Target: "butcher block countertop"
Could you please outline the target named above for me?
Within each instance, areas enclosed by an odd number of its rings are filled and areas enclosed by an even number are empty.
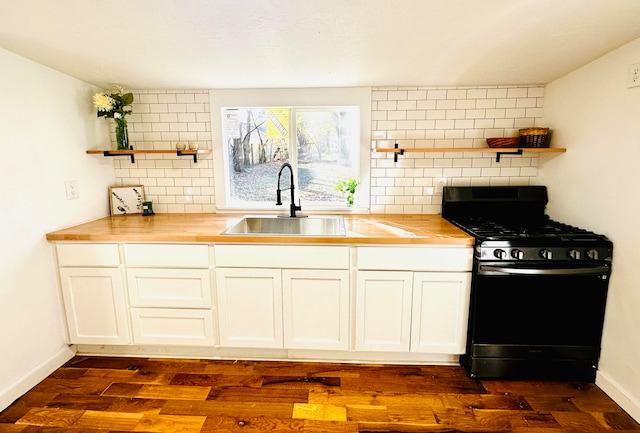
[[[472,246],[474,241],[472,237],[445,220],[441,216],[432,214],[417,214],[409,215],[391,214],[361,215],[349,214],[344,216],[347,232],[346,236],[336,237],[277,235],[222,235],[221,232],[241,218],[242,214],[158,214],[147,216],[137,214],[107,217],[47,234],[47,240],[55,241],[178,242],[229,243],[286,243],[309,244],[382,244],[423,245],[449,245]]]

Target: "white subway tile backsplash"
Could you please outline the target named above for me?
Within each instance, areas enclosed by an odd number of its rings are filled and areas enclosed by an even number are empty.
[[[410,90],[407,92],[407,96],[408,100],[417,101],[421,101],[426,99],[427,97],[427,91],[425,90]]]
[[[187,93],[183,94],[179,94],[175,95],[175,102],[180,103],[193,104],[196,102],[195,99],[195,94],[191,93]]]
[[[416,121],[414,120],[400,120],[396,122],[396,128],[402,130],[414,130],[416,126]]]
[[[511,88],[507,89],[507,97],[510,98],[520,98],[527,97],[528,92],[528,88],[526,87],[513,87],[515,88]]]
[[[490,88],[488,89],[487,90],[487,98],[496,98],[494,99],[501,98],[507,98],[508,88]]]
[[[543,112],[545,89],[541,86],[450,87],[389,87],[372,88],[371,137],[373,147],[392,148],[396,142],[403,148],[468,147],[486,147],[486,137],[517,136],[520,128],[540,125]],[[457,153],[407,152],[394,163],[392,154],[371,152],[371,212],[402,213],[439,213],[441,197],[435,190],[436,180],[445,178],[448,185],[494,185],[527,184],[537,177],[538,159],[536,155],[504,157],[497,163],[494,155],[471,152]],[[213,165],[211,156],[200,157],[196,165],[190,158],[155,154],[137,156],[133,165],[127,157],[112,158],[117,184],[141,184],[145,186],[146,197],[154,202],[154,209],[157,213],[176,212],[216,212],[213,182]],[[131,143],[138,149],[174,149],[177,141],[197,141],[202,149],[212,149],[209,96],[208,90],[179,90],[149,90],[134,92],[133,114],[128,118]]]
[[[159,94],[157,98],[158,99],[158,103],[165,103],[163,104],[175,103],[177,102],[176,95],[177,94]]]
[[[448,90],[447,91],[447,96],[446,94],[447,99],[467,99],[467,89],[450,89]]]
[[[416,108],[420,110],[430,110],[435,109],[436,105],[436,101],[434,100],[419,100],[418,99]]]
[[[517,103],[518,99],[508,98],[504,98],[506,99],[500,99],[496,100],[495,107],[496,108],[515,108]]]
[[[387,95],[387,99],[390,100],[404,101],[407,100],[408,96],[408,91],[406,90],[397,90],[393,91],[388,91]]]
[[[447,95],[447,91],[443,89],[433,89],[427,91],[427,99],[432,100],[446,99]]]
[[[407,119],[407,112],[405,111],[401,111],[395,110],[397,111],[388,111],[387,114],[387,120],[403,120]]]
[[[160,103],[156,104],[147,104],[148,108],[147,112],[162,113],[167,113],[169,112],[168,108],[168,104]]]
[[[455,108],[459,110],[464,110],[475,109],[477,104],[475,99],[458,99],[460,100],[456,100]]]
[[[439,110],[451,110],[456,108],[456,101],[454,100],[437,100],[436,103],[436,109]]]
[[[384,100],[386,101],[379,101],[377,105],[377,110],[382,111],[393,111],[397,110],[397,101],[393,100],[394,101],[390,101]]]
[[[495,119],[502,119],[506,117],[506,109],[501,109],[497,108],[495,109],[487,109],[485,112],[486,118]]]
[[[528,87],[527,90],[527,96],[531,98],[540,98],[540,99],[544,98],[545,94],[545,87],[537,86],[539,87]]]
[[[492,98],[488,99],[483,99],[477,100],[476,107],[478,109],[492,109],[496,108],[497,104],[497,100]]]
[[[373,90],[371,96],[372,101],[386,101],[387,99],[387,91],[377,90]]]
[[[482,99],[486,99],[487,97],[487,89],[482,88],[478,89],[477,89],[472,88],[467,90],[467,99],[473,100]]]
[[[476,119],[474,124],[474,128],[477,129],[483,129],[494,128],[494,119],[490,118],[491,119]]]
[[[402,101],[398,101],[397,108],[399,110],[416,110],[417,106],[417,100],[404,100]]]

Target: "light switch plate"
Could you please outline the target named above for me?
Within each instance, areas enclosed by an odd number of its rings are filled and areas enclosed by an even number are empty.
[[[638,63],[630,65],[628,73],[628,77],[627,86],[629,88],[636,87],[640,86],[640,63]]]

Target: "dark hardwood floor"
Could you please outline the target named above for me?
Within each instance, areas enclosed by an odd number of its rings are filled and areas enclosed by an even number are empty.
[[[192,360],[92,357],[75,357],[0,414],[0,432],[214,432],[218,433],[295,432],[512,432],[526,433],[611,432],[639,432],[640,426],[594,384],[574,382],[472,381],[461,367],[435,366],[387,366],[325,363]]]

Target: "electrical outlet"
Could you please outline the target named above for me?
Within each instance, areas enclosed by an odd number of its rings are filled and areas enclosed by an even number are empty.
[[[65,182],[66,194],[68,200],[78,199],[79,197],[79,192],[78,187],[77,180],[69,180]]]
[[[628,88],[640,86],[640,63],[638,63],[630,65],[628,73],[628,77],[627,86]]]
[[[435,193],[437,194],[441,194],[443,193],[443,189],[447,184],[447,180],[446,176],[441,178],[436,178],[435,181]]]

